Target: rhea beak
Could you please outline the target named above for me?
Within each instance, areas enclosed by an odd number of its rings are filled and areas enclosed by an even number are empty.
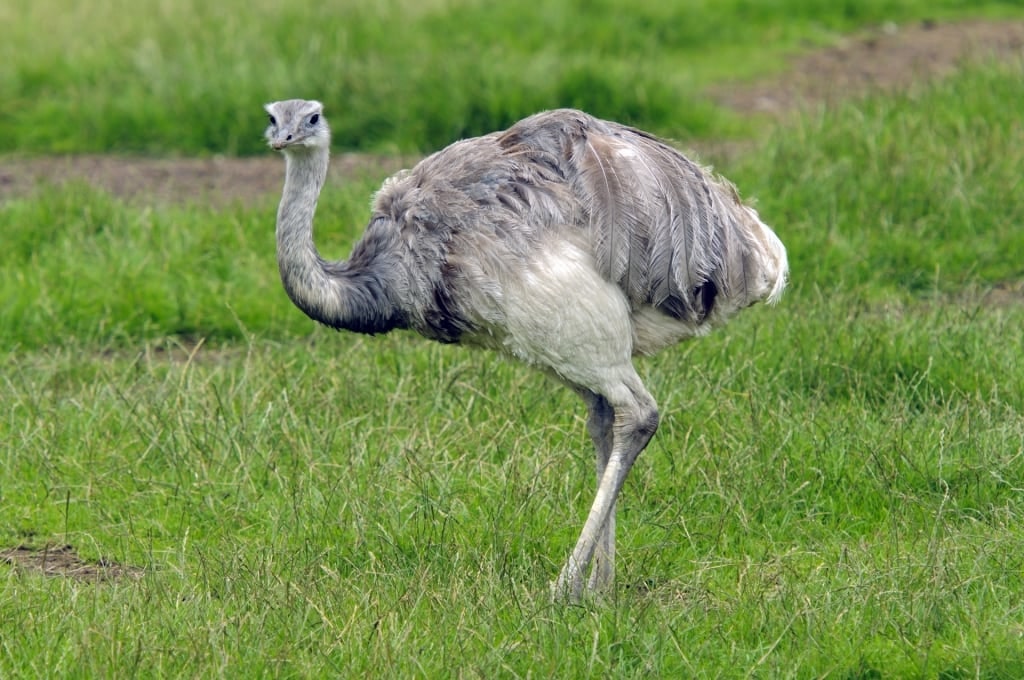
[[[269,141],[272,149],[280,151],[295,143],[296,140],[293,134],[282,132],[280,132]]]

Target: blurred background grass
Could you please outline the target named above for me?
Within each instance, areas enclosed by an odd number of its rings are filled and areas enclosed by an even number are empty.
[[[0,127],[0,151],[44,152],[251,153],[262,151],[260,104],[288,97],[321,98],[331,116],[338,148],[415,151],[435,149],[459,138],[488,132],[541,109],[570,105],[676,138],[743,136],[753,123],[719,108],[704,92],[710,83],[756,76],[781,68],[783,54],[835,40],[841,33],[874,24],[926,18],[1022,14],[1021,3],[929,0],[835,2],[824,0],[690,2],[583,0],[550,3],[394,0],[370,3],[347,0],[301,7],[273,2],[171,2],[113,0],[87,5],[61,0],[8,0],[0,10],[5,36],[0,45]]]

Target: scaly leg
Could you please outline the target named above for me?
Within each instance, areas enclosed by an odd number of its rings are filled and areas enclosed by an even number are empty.
[[[645,447],[657,429],[658,415],[656,404],[633,370],[623,381],[600,393],[592,391],[606,401],[614,415],[612,429],[612,442],[611,451],[600,480],[595,498],[577,543],[553,587],[553,593],[556,598],[578,601],[582,598],[586,573],[592,562],[599,543],[607,542],[605,550],[614,552],[614,521],[615,501],[636,458]],[[608,587],[611,582],[603,580],[613,574],[613,563],[609,562],[586,585],[591,589]]]
[[[587,428],[596,450],[596,478],[599,487],[612,452],[613,438],[614,413],[610,404],[603,396],[585,389],[577,389],[588,410]],[[593,563],[587,588],[592,591],[601,589],[612,584],[614,580],[615,534],[615,511],[614,503],[611,512],[601,530],[593,558]]]

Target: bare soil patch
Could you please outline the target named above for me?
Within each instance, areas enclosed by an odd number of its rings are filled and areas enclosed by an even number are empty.
[[[901,27],[887,25],[845,38],[833,47],[811,51],[793,58],[788,69],[777,77],[748,85],[716,88],[713,94],[719,102],[742,112],[785,113],[801,107],[863,96],[871,92],[904,90],[951,74],[968,63],[987,59],[1005,61],[1024,58],[1024,21],[975,21],[943,24],[928,21]]]
[[[41,548],[21,546],[0,550],[0,562],[11,565],[20,572],[40,574],[51,577],[60,577],[89,582],[97,582],[124,579],[139,579],[145,574],[144,570],[139,567],[123,565],[104,559],[93,562],[83,560],[71,545],[48,545]]]
[[[947,75],[967,61],[988,58],[1001,60],[1020,59],[1024,53],[1024,21],[976,21],[942,24],[930,22],[901,27],[883,26],[845,39],[835,46],[811,51],[793,58],[788,69],[777,77],[754,83],[717,86],[711,93],[717,101],[740,112],[783,114],[804,106],[864,95],[872,91],[901,89]],[[33,191],[40,183],[61,184],[70,181],[88,182],[122,198],[153,204],[173,202],[200,202],[217,205],[273,199],[279,193],[283,176],[283,160],[268,151],[267,156],[252,158],[160,159],[98,155],[31,158],[0,158],[0,201]],[[334,156],[331,181],[368,176],[383,177],[419,159],[351,153]],[[735,145],[692,141],[686,144],[711,162],[725,160],[736,152]]]
[[[0,159],[0,201],[31,192],[42,184],[60,185],[69,182],[86,182],[122,198],[156,204],[172,202],[199,202],[220,206],[235,203],[247,203],[280,193],[284,172],[284,160],[268,150],[267,156],[248,158],[213,157],[209,158],[151,158],[108,155],[82,155]],[[331,168],[332,180],[378,175],[384,178],[415,160],[401,157],[351,153],[344,153],[333,156]]]

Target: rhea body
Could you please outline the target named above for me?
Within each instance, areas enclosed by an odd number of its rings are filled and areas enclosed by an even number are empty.
[[[432,340],[491,348],[547,372],[579,394],[588,409],[587,428],[596,449],[597,493],[577,543],[552,586],[555,596],[577,601],[585,592],[606,589],[614,582],[615,502],[628,472],[658,427],[658,408],[632,365],[635,354],[650,354],[686,338],[701,335],[757,301],[777,302],[786,284],[789,269],[783,244],[752,208],[742,203],[735,189],[651,134],[572,110],[546,111],[522,120],[506,130],[454,143],[386,181],[374,197],[369,224],[346,262],[323,261],[313,242],[313,214],[328,171],[330,132],[319,101],[289,100],[268,104],[267,142],[286,156],[286,179],[277,217],[277,254],[282,283],[293,302],[310,317],[331,327],[367,334],[409,328]]]

